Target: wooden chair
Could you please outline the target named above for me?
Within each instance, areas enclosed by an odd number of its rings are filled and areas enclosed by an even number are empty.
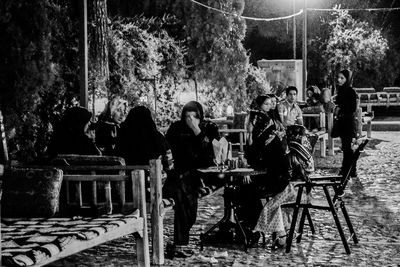
[[[326,210],[331,212],[346,252],[349,255],[351,252],[338,217],[338,213],[337,212],[340,207],[346,221],[351,237],[356,245],[358,240],[343,200],[344,191],[350,178],[350,174],[356,163],[361,153],[368,142],[368,139],[362,141],[358,148],[356,150],[354,156],[354,161],[347,173],[342,176],[328,176],[310,177],[310,182],[300,182],[295,185],[298,189],[298,191],[295,203],[291,203],[283,205],[285,207],[294,207],[293,216],[287,242],[286,252],[290,252],[300,207],[303,209],[298,230],[297,243],[301,242],[306,216],[308,218],[311,230],[314,232],[314,227],[312,223],[309,211],[311,209]],[[315,188],[322,188],[324,192],[328,205],[316,205],[312,203],[301,203],[304,188],[307,192]],[[334,192],[333,199],[329,192],[329,188],[333,189]]]
[[[320,145],[320,156],[322,157],[326,157],[327,142],[329,137],[327,130],[325,113],[323,112],[319,112],[321,113],[303,113],[303,117],[306,118],[314,118],[319,119],[319,128],[321,129],[314,133],[318,138]]]

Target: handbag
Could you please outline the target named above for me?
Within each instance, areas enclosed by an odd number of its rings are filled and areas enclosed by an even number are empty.
[[[333,125],[332,127],[331,134],[330,134],[332,138],[336,138],[339,137],[340,133],[339,124],[339,119],[335,118],[333,121]]]
[[[332,138],[336,138],[340,136],[341,129],[340,122],[340,115],[335,115],[337,116],[334,116],[332,129],[330,134]],[[335,107],[334,114],[338,114],[337,107]]]

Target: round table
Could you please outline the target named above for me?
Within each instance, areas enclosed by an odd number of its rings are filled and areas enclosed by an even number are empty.
[[[203,175],[208,175],[217,176],[222,179],[224,179],[224,214],[223,218],[214,225],[204,233],[200,234],[200,245],[202,250],[205,242],[209,234],[218,227],[226,223],[230,224],[229,228],[234,228],[236,225],[240,230],[240,232],[243,237],[245,251],[247,251],[247,247],[249,243],[248,239],[244,230],[238,218],[236,211],[238,204],[235,200],[239,187],[237,179],[243,180],[244,177],[249,176],[262,175],[268,172],[265,170],[255,170],[251,168],[222,169],[216,166],[203,169],[196,170]]]

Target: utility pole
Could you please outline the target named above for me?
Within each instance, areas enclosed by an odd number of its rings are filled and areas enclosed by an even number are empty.
[[[304,0],[304,8],[303,27],[303,47],[302,51],[303,67],[303,96],[305,96],[307,84],[307,0]]]
[[[297,40],[296,35],[296,18],[294,15],[293,20],[293,59],[296,59],[296,38]],[[297,13],[296,12],[296,0],[293,0],[292,3],[293,10],[293,14]]]

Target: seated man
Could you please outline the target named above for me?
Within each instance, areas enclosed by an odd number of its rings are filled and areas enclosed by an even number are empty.
[[[297,100],[297,95],[298,91],[296,87],[292,86],[289,86],[286,90],[286,96],[287,94],[286,100],[282,101],[279,106],[279,114],[282,122],[285,127],[296,124],[303,125],[303,121],[302,112],[300,108],[296,102]]]

